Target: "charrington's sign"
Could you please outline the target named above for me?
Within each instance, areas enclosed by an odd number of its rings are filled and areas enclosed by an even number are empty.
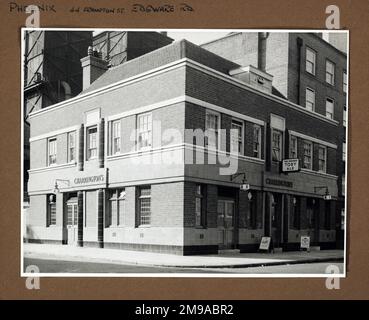
[[[266,184],[271,185],[286,187],[291,188],[293,187],[293,182],[284,180],[275,179],[267,178],[265,181]]]
[[[80,185],[82,184],[86,184],[104,182],[105,178],[105,176],[103,175],[94,175],[96,176],[80,177],[74,179],[74,184]]]

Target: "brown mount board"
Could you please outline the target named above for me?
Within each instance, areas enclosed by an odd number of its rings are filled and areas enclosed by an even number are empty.
[[[1,268],[0,299],[234,299],[342,299],[369,298],[369,279],[367,275],[369,256],[369,198],[367,194],[369,177],[368,163],[369,159],[368,138],[369,134],[368,81],[369,61],[367,57],[369,42],[365,41],[369,27],[369,7],[367,1],[337,0],[333,3],[340,8],[342,29],[350,30],[350,90],[348,188],[349,233],[347,250],[348,266],[347,278],[341,280],[341,290],[326,290],[325,279],[283,278],[254,279],[222,278],[80,278],[41,278],[41,290],[26,290],[25,279],[20,277],[20,154],[21,150],[20,97],[20,32],[27,15],[23,12],[10,12],[8,0],[0,3],[1,19],[4,23],[1,28],[1,101],[0,106],[2,123],[0,145],[1,155],[1,189],[0,224],[2,229],[0,235]],[[56,12],[50,11],[41,12],[41,27],[54,27],[131,28],[228,28],[325,29],[325,8],[332,2],[317,0],[303,1],[287,0],[219,1],[207,0],[186,2],[194,8],[193,12],[155,13],[138,13],[126,12],[122,14],[70,13],[71,7],[91,6],[91,1],[46,1],[33,1],[55,8]],[[117,0],[93,1],[93,7],[117,7]],[[129,7],[137,1],[121,1],[119,6]],[[160,1],[139,1],[143,4],[161,4]],[[169,1],[168,4],[178,4],[184,1]],[[25,5],[31,1],[13,1]]]

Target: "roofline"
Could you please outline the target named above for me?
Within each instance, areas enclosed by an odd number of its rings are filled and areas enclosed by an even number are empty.
[[[249,91],[297,110],[310,116],[337,126],[339,122],[338,121],[329,119],[318,113],[306,110],[305,108],[288,100],[274,95],[270,93],[262,92],[243,82],[228,75],[187,58],[183,58],[165,65],[142,73],[114,83],[87,93],[79,95],[70,99],[47,107],[43,109],[32,112],[29,116],[30,120],[34,117],[75,103],[104,93],[142,80],[142,79],[149,78],[158,74],[167,72],[184,66],[188,66],[208,74],[208,75],[217,77],[227,82]]]
[[[305,33],[301,32],[295,32],[287,31],[284,33],[296,33],[307,34],[319,39],[319,40],[327,45],[339,53],[347,58],[347,54],[344,52],[338,49],[334,46],[328,42],[323,39],[323,38],[318,36],[318,33],[329,32],[331,32],[331,30],[317,30],[315,33],[313,30],[309,30],[311,31]],[[203,43],[199,45],[201,47],[205,45],[219,41],[237,35],[244,33],[250,33],[254,32],[256,33],[261,32],[258,30],[254,30],[256,31],[238,32],[231,33],[229,34]],[[282,33],[283,31],[284,30],[273,31],[275,30],[271,30],[268,32]],[[345,32],[348,34],[349,30],[336,30],[339,31]],[[337,33],[339,32],[335,32],[333,33]]]
[[[347,58],[347,54],[344,52],[338,49],[330,43],[326,41],[321,37],[320,37],[316,34],[320,32],[312,33],[314,32],[309,33],[311,32],[305,34],[307,34],[315,37],[316,38],[317,38],[326,45],[330,47],[342,55],[346,58]],[[342,32],[346,32],[348,36],[349,32],[348,30],[342,30]],[[325,32],[329,32],[329,30],[324,30],[326,31],[321,31],[322,33]],[[347,40],[348,42],[348,39]]]

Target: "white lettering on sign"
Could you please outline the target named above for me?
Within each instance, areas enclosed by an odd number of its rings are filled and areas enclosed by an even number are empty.
[[[269,250],[270,243],[271,241],[271,237],[262,237],[259,248],[259,250]]]
[[[300,170],[299,161],[299,159],[284,159],[282,163],[282,172],[295,172]]]
[[[105,178],[104,175],[99,175],[97,176],[93,176],[77,178],[74,179],[74,183],[77,184],[84,184],[91,183],[104,182]]]
[[[308,236],[301,236],[301,240],[300,247],[301,249],[305,248],[303,249],[309,249],[310,247],[310,237]]]

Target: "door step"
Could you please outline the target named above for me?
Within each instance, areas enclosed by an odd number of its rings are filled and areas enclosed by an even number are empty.
[[[274,253],[278,253],[283,252],[283,248],[281,247],[277,247],[273,249],[272,249]]]
[[[320,246],[311,246],[310,249],[310,251],[320,251]]]
[[[218,249],[218,254],[238,254],[240,253],[240,249]]]

